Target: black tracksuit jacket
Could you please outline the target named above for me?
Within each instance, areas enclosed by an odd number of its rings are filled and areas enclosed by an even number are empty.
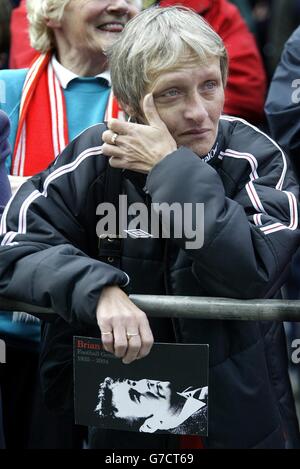
[[[65,409],[72,390],[71,339],[72,331],[98,336],[95,310],[103,286],[117,284],[129,293],[210,296],[246,299],[272,297],[282,283],[291,258],[299,243],[298,216],[298,186],[285,155],[269,137],[241,119],[223,116],[220,121],[217,142],[205,159],[201,159],[184,146],[163,159],[147,176],[124,170],[122,177],[122,193],[128,196],[128,205],[136,202],[151,203],[204,203],[204,245],[199,249],[186,249],[186,238],[174,238],[171,231],[171,239],[133,238],[129,236],[123,240],[120,268],[99,260],[96,227],[98,222],[97,207],[103,202],[107,159],[101,152],[101,136],[106,127],[101,124],[91,127],[74,140],[47,170],[27,181],[7,207],[1,222],[0,251],[0,295],[43,306],[51,306],[60,318],[45,328],[42,350],[42,374],[46,397],[51,407]],[[287,373],[287,361],[282,324],[236,321],[150,319],[155,340],[197,343],[208,343],[210,347],[210,390],[209,435],[204,444],[211,448],[276,448],[298,444],[297,423]],[[133,434],[120,438],[119,432],[107,431],[101,440],[104,447],[164,447],[164,436]]]

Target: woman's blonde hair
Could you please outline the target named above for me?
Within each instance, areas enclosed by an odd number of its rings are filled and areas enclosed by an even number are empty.
[[[47,26],[46,21],[47,18],[59,21],[63,16],[65,8],[70,1],[71,0],[27,0],[27,8],[29,24],[29,30],[31,45],[33,48],[42,53],[46,53],[55,47],[54,35],[51,29]]]
[[[121,35],[108,51],[113,88],[116,96],[122,104],[130,107],[135,115],[140,115],[140,102],[151,82],[163,72],[173,70],[184,64],[187,57],[196,62],[205,65],[211,58],[218,58],[220,62],[220,69],[224,88],[226,84],[228,71],[228,56],[223,42],[220,37],[200,15],[185,7],[174,6],[165,8],[153,7],[142,12],[128,22]]]

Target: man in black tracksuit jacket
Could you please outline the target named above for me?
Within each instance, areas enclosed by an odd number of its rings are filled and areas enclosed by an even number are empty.
[[[203,201],[208,207],[205,211],[205,243],[201,249],[187,253],[182,249],[183,239],[123,239],[121,270],[97,260],[98,249],[96,208],[103,198],[107,160],[101,153],[99,138],[104,129],[102,125],[92,127],[70,144],[54,165],[22,186],[2,221],[1,250],[1,294],[34,304],[52,307],[62,318],[47,327],[48,342],[44,349],[46,394],[51,407],[64,407],[66,396],[71,391],[72,369],[71,336],[68,349],[59,344],[59,335],[67,334],[69,324],[82,333],[90,325],[97,336],[95,310],[102,286],[116,284],[122,286],[131,278],[125,292],[140,294],[163,294],[251,298],[268,297],[279,285],[280,279],[298,242],[298,233],[295,228],[297,185],[288,169],[285,155],[269,138],[241,120],[223,117],[220,122],[217,152],[206,164],[189,150],[182,148],[169,155],[146,177],[129,171],[123,173],[122,192],[128,196],[128,204],[146,199],[145,185],[153,201]],[[166,320],[150,320],[156,341],[171,341],[210,344],[210,380],[209,447],[284,447],[284,434],[290,428],[297,428],[287,375],[282,324],[232,321]],[[258,215],[246,190],[254,171],[260,175],[255,178],[255,187],[265,211],[257,225],[254,220]],[[247,137],[247,150],[245,154],[243,137]],[[189,184],[182,187],[181,180],[189,180]],[[265,234],[263,228],[270,226],[270,233]],[[121,444],[113,441],[111,448]],[[139,434],[134,437],[146,438]]]
[[[229,116],[218,117],[214,140],[207,153],[200,156],[189,142],[171,148],[146,174],[126,168],[115,170],[120,176],[120,187],[116,187],[117,194],[126,195],[128,205],[139,202],[150,208],[150,204],[204,204],[204,241],[202,247],[187,250],[187,237],[174,237],[175,216],[172,220],[169,239],[123,237],[120,258],[104,257],[96,231],[100,218],[98,206],[106,201],[108,173],[108,155],[122,147],[127,131],[138,131],[138,137],[153,130],[173,142],[167,129],[156,114],[155,124],[145,125],[111,122],[90,127],[74,140],[47,170],[26,182],[5,209],[0,228],[0,295],[53,309],[59,315],[55,321],[44,328],[41,358],[43,387],[48,405],[56,410],[67,411],[72,405],[72,333],[99,336],[98,302],[107,286],[118,286],[128,294],[186,295],[242,298],[265,298],[273,296],[281,285],[291,258],[299,242],[298,217],[298,186],[285,155],[278,145],[265,134],[245,121]],[[280,448],[299,445],[298,425],[287,370],[287,360],[283,327],[278,323],[181,319],[149,319],[155,342],[205,343],[210,345],[210,391],[209,436],[204,442],[207,448]],[[208,127],[209,105],[221,91],[219,62],[215,60],[210,68],[188,63],[183,79],[175,77],[177,86],[155,99],[161,114],[166,113],[181,94],[181,87],[189,86],[187,93],[200,90],[200,101],[192,108],[196,116],[203,99],[208,110],[203,119]],[[97,446],[105,448],[171,448],[177,436],[137,434],[98,430]],[[190,142],[203,142],[208,134],[198,122],[189,136]],[[196,120],[185,107],[183,114],[176,113],[177,128],[187,119]],[[116,124],[124,132],[118,135],[110,129]],[[217,78],[207,80],[201,77],[207,72]],[[161,144],[154,141],[150,153]],[[182,12],[188,19],[195,14]],[[191,227],[197,225],[192,214]],[[174,77],[169,72],[168,83]],[[169,104],[162,110],[165,99]],[[179,12],[179,26],[183,22]]]

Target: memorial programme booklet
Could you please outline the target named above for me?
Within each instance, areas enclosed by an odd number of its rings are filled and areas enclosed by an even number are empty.
[[[77,424],[138,432],[188,434],[207,436],[208,432],[208,357],[209,349],[208,345],[196,344],[177,344],[155,343],[147,357],[135,361],[128,365],[123,364],[121,360],[110,353],[104,350],[100,339],[94,338],[74,336],[74,380],[75,420]]]

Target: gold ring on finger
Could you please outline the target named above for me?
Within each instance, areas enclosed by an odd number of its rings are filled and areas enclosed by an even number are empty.
[[[139,336],[139,333],[126,333],[126,334],[128,341],[133,337],[135,336]]]

